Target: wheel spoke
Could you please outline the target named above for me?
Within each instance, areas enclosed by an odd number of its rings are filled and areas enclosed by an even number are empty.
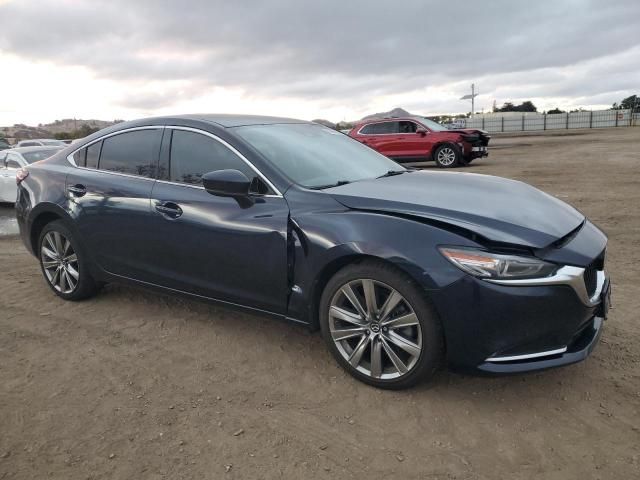
[[[61,270],[60,268],[57,268],[52,276],[50,280],[51,283],[55,288],[56,286],[57,288]]]
[[[382,373],[382,341],[377,337],[371,339],[371,376],[375,378],[379,378]]]
[[[66,273],[64,269],[60,269],[59,272],[59,285],[60,289],[63,293],[67,290]]]
[[[59,256],[63,256],[63,250],[64,252],[63,246],[62,237],[60,233],[56,231],[53,232],[54,237],[55,247],[56,252]]]
[[[348,359],[349,363],[355,368],[359,365],[363,355],[368,345],[368,339],[366,335],[363,335],[360,341],[354,349]]]
[[[62,257],[65,257],[67,254],[71,245],[68,239],[64,238],[63,250],[61,254]]]
[[[59,253],[58,252],[53,235],[50,233],[48,233],[45,238],[46,241],[49,246],[49,247],[48,251],[52,253],[55,257],[57,257]],[[43,247],[44,249],[44,244]]]
[[[392,343],[406,352],[413,356],[418,356],[420,353],[420,347],[414,343],[408,340],[392,331],[391,331],[384,335],[385,340]]]
[[[67,284],[69,288],[69,290],[73,290],[75,288],[75,284],[73,281],[72,277],[67,269],[66,271],[65,269],[64,273]]]
[[[43,259],[42,264],[45,269],[49,269],[56,268],[59,264],[59,262],[54,260],[52,261],[44,261]]]
[[[362,317],[364,319],[368,318],[367,312],[365,311],[355,293],[349,284],[342,286],[341,291],[347,298],[353,306]]]
[[[330,307],[330,311],[329,313],[331,317],[350,323],[355,325],[360,326],[364,325],[364,318],[334,305]]]
[[[359,337],[364,334],[366,328],[362,327],[357,327],[355,328],[348,328],[331,331],[331,334],[334,341],[340,341],[355,337]]]
[[[369,279],[362,279],[362,285],[364,293],[367,311],[368,317],[371,318],[378,313],[378,309],[377,304],[375,293],[375,287],[373,281]]]
[[[69,263],[77,263],[77,255],[74,253],[73,253],[64,258],[64,260],[65,260]]]
[[[74,267],[69,264],[67,264],[66,270],[67,272],[73,279],[78,280],[79,278],[79,273]]]
[[[409,314],[405,315],[395,318],[387,320],[381,323],[382,326],[386,326],[390,329],[394,329],[401,328],[409,326],[417,325],[418,321],[417,317],[414,312]]]
[[[42,253],[48,257],[49,258],[55,260],[57,259],[57,257],[56,253],[52,250],[43,245],[42,248]]]
[[[395,308],[398,304],[403,298],[396,290],[392,290],[382,307],[380,311],[379,317],[381,323],[385,321],[390,314]]]
[[[397,355],[390,346],[389,346],[384,337],[381,337],[381,343],[384,350],[387,355],[393,364],[395,368],[400,374],[404,374],[408,371],[407,367],[401,359]]]

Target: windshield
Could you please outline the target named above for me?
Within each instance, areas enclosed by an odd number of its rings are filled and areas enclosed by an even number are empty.
[[[400,165],[366,146],[337,131],[317,125],[303,124],[274,124],[237,127],[235,132],[263,155],[284,174],[296,183],[307,188],[324,188],[342,183],[347,183],[365,179],[377,178],[391,171],[406,171]]]
[[[447,127],[444,126],[432,120],[426,118],[422,118],[421,117],[420,122],[431,130],[434,131],[448,131]]]
[[[41,150],[30,152],[22,153],[23,157],[27,163],[33,163],[38,161],[43,160],[53,155],[58,152],[61,148],[56,148],[54,149],[49,149]]]

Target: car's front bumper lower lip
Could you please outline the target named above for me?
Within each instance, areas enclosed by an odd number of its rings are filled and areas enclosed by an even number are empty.
[[[513,356],[491,357],[477,367],[482,372],[493,374],[499,374],[518,373],[557,367],[579,362],[585,359],[590,354],[597,344],[601,334],[604,319],[600,317],[593,317],[592,321],[582,330],[577,334],[570,345],[553,350]]]

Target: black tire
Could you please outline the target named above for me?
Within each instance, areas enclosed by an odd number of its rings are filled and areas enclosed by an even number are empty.
[[[66,300],[75,301],[85,299],[95,295],[99,291],[101,284],[95,281],[90,272],[87,262],[87,258],[78,240],[67,226],[61,220],[56,220],[46,225],[43,229],[39,237],[37,254],[39,259],[42,273],[47,284],[56,295]],[[67,271],[66,278],[71,279],[64,282],[70,291],[62,291],[59,279],[54,284],[49,275],[55,276],[53,267],[49,266],[45,269],[45,261],[49,264],[54,263],[53,259],[44,252],[43,247],[46,240],[47,242],[46,246],[52,253],[51,246],[46,239],[49,234],[53,235],[68,241],[71,249],[62,254],[72,252],[76,257],[77,261],[61,259],[65,262],[65,268],[72,268],[73,272],[77,273],[78,279],[72,276],[71,270]],[[75,280],[75,285],[71,288],[73,280]]]
[[[436,164],[440,168],[456,168],[464,163],[463,155],[460,149],[457,145],[450,143],[446,143],[437,147],[433,154],[433,158]]]
[[[441,364],[444,350],[444,342],[441,325],[436,313],[426,297],[424,291],[406,274],[394,266],[380,261],[368,260],[359,263],[348,265],[334,275],[325,287],[319,303],[319,318],[322,335],[330,351],[339,364],[356,379],[373,386],[385,389],[405,389],[430,378]],[[420,343],[421,349],[419,355],[415,355],[412,366],[406,371],[396,378],[373,378],[373,346],[375,341],[386,343],[382,348],[382,364],[386,364],[386,370],[381,370],[386,375],[394,375],[395,364],[387,352],[389,346],[401,354],[395,343],[391,344],[388,338],[403,330],[391,331],[391,327],[383,333],[379,326],[376,334],[367,329],[364,337],[344,340],[358,345],[362,342],[368,343],[369,373],[363,373],[350,364],[344,353],[339,350],[343,344],[333,339],[330,323],[337,320],[331,320],[329,312],[336,297],[342,294],[342,286],[355,284],[362,279],[370,279],[376,282],[375,292],[376,300],[381,288],[389,287],[399,293],[412,309],[419,324],[414,327],[404,327],[416,332],[416,343]],[[367,353],[361,355],[366,366]],[[402,309],[404,304],[398,304],[397,308]],[[400,317],[407,313],[400,310]],[[367,369],[359,364],[355,367]],[[334,329],[333,333],[342,331]],[[385,337],[385,342],[379,337]],[[381,296],[380,303],[384,302]]]

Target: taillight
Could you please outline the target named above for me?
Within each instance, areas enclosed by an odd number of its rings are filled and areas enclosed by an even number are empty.
[[[24,168],[19,169],[16,174],[16,184],[19,185],[22,181],[28,177],[29,173],[27,169],[23,167]]]

